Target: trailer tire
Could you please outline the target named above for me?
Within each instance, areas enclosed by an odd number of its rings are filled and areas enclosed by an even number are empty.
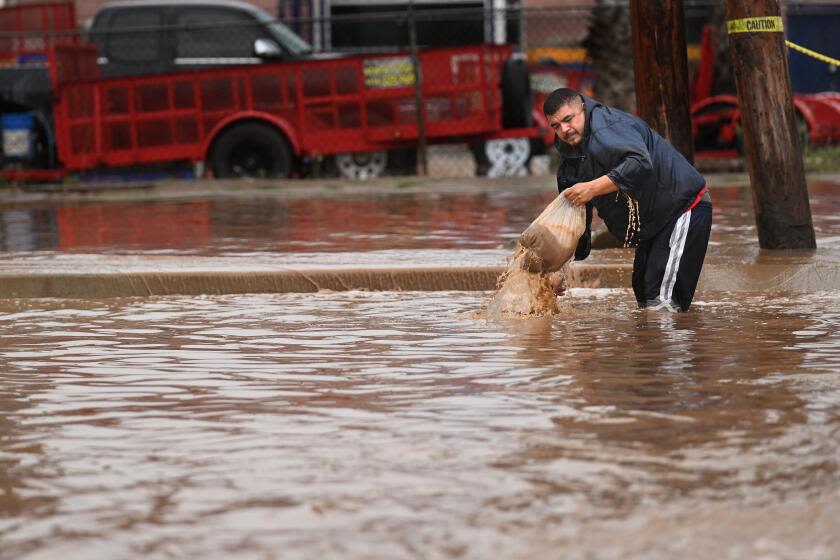
[[[502,121],[504,129],[530,127],[532,123],[531,113],[532,109],[532,102],[527,62],[521,58],[512,57],[504,63],[502,74],[502,100],[503,106]]]
[[[215,178],[288,178],[292,171],[292,155],[286,138],[277,130],[266,124],[255,122],[248,122],[235,125],[224,131],[214,143],[210,157],[210,162]]]

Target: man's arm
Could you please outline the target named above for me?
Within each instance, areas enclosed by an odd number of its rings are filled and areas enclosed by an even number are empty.
[[[653,172],[652,160],[642,133],[638,128],[626,124],[622,126],[616,126],[609,129],[610,133],[600,140],[604,156],[607,156],[604,163],[606,168],[611,168],[607,175],[616,187],[625,194],[636,200],[642,198],[639,189],[644,189],[650,182]]]

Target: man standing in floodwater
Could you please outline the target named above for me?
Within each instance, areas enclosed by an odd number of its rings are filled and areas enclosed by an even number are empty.
[[[632,286],[640,308],[668,311],[688,311],[696,288],[707,248],[712,222],[712,205],[703,176],[668,142],[638,117],[607,106],[568,88],[561,88],[552,92],[544,102],[543,110],[555,134],[554,144],[562,158],[557,173],[558,190],[575,206],[586,205],[586,228],[575,253],[575,260],[585,259],[590,253],[592,208],[596,208],[611,233],[624,241],[624,247],[636,246],[632,280]],[[560,279],[555,275],[551,281],[558,295],[564,293]]]

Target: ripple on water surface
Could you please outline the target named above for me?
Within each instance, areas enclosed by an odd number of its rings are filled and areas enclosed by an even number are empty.
[[[491,323],[473,318],[489,294],[457,293],[333,293],[92,301],[0,301],[0,467],[0,535],[3,558],[178,557],[507,557],[566,556],[603,557],[698,555],[696,546],[720,557],[831,557],[837,550],[839,421],[840,297],[836,293],[786,297],[703,294],[690,314],[664,315],[635,311],[629,290],[572,290],[556,317]]]

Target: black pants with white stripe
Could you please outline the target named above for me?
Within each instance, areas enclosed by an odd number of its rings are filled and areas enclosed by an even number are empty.
[[[632,285],[639,307],[656,310],[671,311],[688,311],[693,298],[702,267],[709,239],[712,222],[712,205],[709,197],[705,196],[694,208],[684,213],[651,239],[640,243],[636,249],[633,272]]]

